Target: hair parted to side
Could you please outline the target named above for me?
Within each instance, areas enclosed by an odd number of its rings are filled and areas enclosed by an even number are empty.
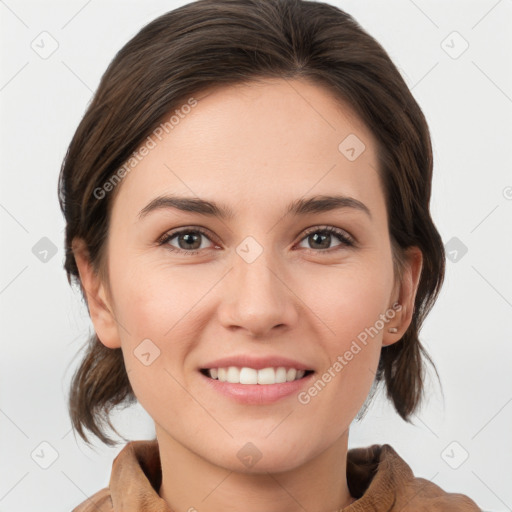
[[[91,264],[100,275],[106,276],[105,250],[111,207],[120,187],[98,200],[94,192],[111,178],[167,115],[195,94],[208,89],[269,78],[304,79],[325,87],[341,102],[351,107],[377,139],[379,162],[379,175],[385,192],[396,277],[400,277],[406,248],[417,245],[423,253],[423,265],[411,324],[401,340],[382,349],[374,385],[384,382],[387,394],[399,415],[407,422],[423,398],[425,361],[433,364],[418,337],[422,323],[436,300],[444,279],[445,257],[443,243],[429,212],[433,162],[430,134],[424,115],[397,69],[381,45],[362,29],[352,17],[338,8],[321,2],[300,0],[199,0],[162,15],[141,29],[117,54],[104,74],[97,90],[70,143],[59,177],[59,200],[66,222],[64,266],[70,285],[74,279],[82,289],[72,247],[73,238],[85,241]],[[68,405],[73,427],[89,445],[85,428],[109,446],[117,444],[102,431],[106,423],[115,430],[108,417],[115,406],[134,403],[136,399],[128,379],[121,350],[106,348],[94,334],[88,341],[85,355],[72,379]]]

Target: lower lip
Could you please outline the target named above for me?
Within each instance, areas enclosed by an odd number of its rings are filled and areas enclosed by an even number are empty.
[[[199,372],[200,375],[211,388],[221,393],[239,403],[259,405],[272,403],[291,395],[296,394],[304,387],[309,384],[314,374],[314,372],[298,380],[282,383],[265,385],[253,384],[240,384],[225,382],[210,378]]]

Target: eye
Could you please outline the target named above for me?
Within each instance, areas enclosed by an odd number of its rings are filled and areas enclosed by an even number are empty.
[[[166,245],[169,250],[188,255],[192,255],[196,254],[201,250],[207,248],[203,244],[203,239],[211,240],[207,232],[199,228],[187,228],[165,234],[163,238],[159,240],[158,245]],[[170,242],[175,242],[177,246],[172,243]]]
[[[198,254],[201,250],[211,248],[203,244],[204,239],[209,240],[213,245],[212,238],[208,232],[200,228],[193,227],[174,231],[167,233],[157,242],[161,246],[165,245],[169,250],[186,255],[193,255]],[[304,247],[308,250],[316,252],[326,252],[330,249],[354,247],[355,243],[354,239],[341,229],[329,226],[323,227],[313,227],[307,231],[301,242],[309,242],[310,247]],[[331,242],[336,238],[340,243],[332,247]]]
[[[331,243],[335,237],[341,242],[334,247],[342,248],[345,247],[354,247],[355,243],[354,239],[341,229],[330,226],[324,227],[314,227],[307,231],[301,242],[305,241],[309,243],[310,247],[305,248],[309,250],[316,250],[321,252],[332,248]]]

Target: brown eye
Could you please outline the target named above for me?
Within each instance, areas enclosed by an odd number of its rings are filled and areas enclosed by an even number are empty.
[[[203,244],[204,239],[212,241],[204,231],[197,229],[183,229],[181,230],[172,232],[165,235],[163,239],[159,243],[159,245],[165,245],[169,250],[191,255],[196,254],[202,249],[210,248],[208,246]]]
[[[348,236],[345,232],[337,228],[331,227],[320,228],[316,227],[308,231],[305,236],[301,241],[306,241],[308,245],[306,249],[316,250],[320,251],[324,250],[332,249],[331,243],[336,239],[340,242],[333,247],[343,246],[341,247],[354,246],[354,242],[352,238]]]

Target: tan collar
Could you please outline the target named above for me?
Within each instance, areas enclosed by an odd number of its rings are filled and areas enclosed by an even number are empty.
[[[356,498],[355,502],[344,508],[342,512],[385,512],[398,511],[405,512],[423,509],[433,512],[447,510],[465,512],[481,512],[473,501],[464,495],[447,493],[430,481],[420,478],[415,478],[410,468],[389,444],[375,445],[364,448],[355,448],[348,451],[347,458],[347,482],[352,496]],[[105,500],[110,495],[114,512],[173,512],[158,494],[162,479],[160,458],[157,440],[148,441],[132,441],[125,446],[113,461],[109,490],[101,491],[109,494],[97,495]],[[112,509],[109,504],[108,508],[100,508],[101,512]]]

